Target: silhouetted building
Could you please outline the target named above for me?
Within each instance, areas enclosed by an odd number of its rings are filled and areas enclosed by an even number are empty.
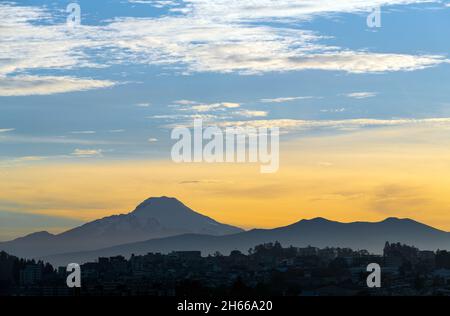
[[[257,245],[246,254],[236,250],[227,255],[219,255],[202,257],[200,251],[175,251],[169,254],[151,253],[144,255],[133,255],[128,260],[122,256],[103,258],[81,265],[82,286],[78,293],[82,295],[102,295],[207,296],[248,295],[252,296],[269,295],[450,295],[450,253],[446,251],[421,251],[414,247],[395,243],[386,243],[383,256],[370,254],[364,250],[355,251],[348,248],[335,248],[329,247],[322,249],[311,247],[297,248],[293,247],[283,248],[279,242]],[[72,295],[77,292],[67,288],[65,266],[55,270],[50,265],[28,260],[23,260],[0,252],[0,265],[2,272],[0,282],[0,295]],[[380,263],[382,271],[383,285],[381,289],[368,289],[366,284],[367,266],[371,263]]]
[[[200,259],[201,257],[201,251],[175,251],[170,254],[170,255],[179,259],[190,260]]]
[[[42,280],[42,266],[37,264],[28,264],[20,273],[20,283],[24,285],[33,285],[37,283]]]

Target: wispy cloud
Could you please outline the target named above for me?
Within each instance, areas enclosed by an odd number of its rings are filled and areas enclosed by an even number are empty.
[[[4,129],[0,129],[0,133],[4,133],[13,131],[16,129],[10,128],[2,128]]]
[[[0,77],[0,96],[17,96],[40,95],[46,95],[51,94],[72,92],[111,87],[115,85],[114,82],[106,80],[83,79],[63,76],[59,77],[53,76],[26,76],[4,77]]]
[[[351,73],[376,73],[398,71],[409,71],[422,69],[447,62],[445,56],[433,55],[415,55],[388,53],[373,53],[365,51],[355,51],[319,43],[323,37],[310,31],[296,29],[261,26],[249,26],[245,24],[237,24],[233,21],[218,22],[205,16],[184,16],[161,19],[120,19],[109,25],[115,32],[129,35],[126,41],[120,42],[121,48],[139,56],[139,60],[152,64],[185,64],[188,72],[208,72],[252,74],[262,73],[310,70],[341,71]],[[151,34],[146,30],[152,30]]]
[[[320,112],[325,113],[339,113],[344,112],[347,110],[344,108],[336,108],[332,109],[321,109]]]
[[[440,0],[370,0],[366,1],[356,0],[335,1],[321,0],[304,0],[294,2],[290,0],[280,0],[276,1],[270,0],[216,0],[212,2],[208,0],[183,0],[190,5],[185,9],[192,13],[195,13],[200,16],[213,16],[222,20],[229,20],[245,22],[252,21],[265,21],[272,19],[280,21],[305,20],[309,20],[318,16],[329,16],[330,13],[355,13],[368,12],[375,7],[382,6],[401,5],[405,5],[421,3],[440,2]]]
[[[239,110],[241,111],[236,111],[232,113],[239,116],[248,117],[265,117],[269,114],[268,113],[267,111],[253,110]]]
[[[197,180],[188,180],[180,181],[179,184],[186,185],[191,185],[208,184],[216,184],[227,183],[232,184],[230,183],[232,182],[223,180],[215,179],[201,179]]]
[[[101,156],[102,154],[102,150],[100,149],[75,149],[73,153],[72,154],[73,156],[82,157],[90,157]]]
[[[198,104],[198,102],[190,100],[178,100],[174,101],[174,104],[185,105],[193,105]]]
[[[358,99],[362,99],[374,97],[378,94],[374,92],[352,92],[354,93],[349,93],[344,95],[350,98]]]
[[[148,102],[143,102],[141,103],[137,103],[136,106],[139,107],[149,107],[151,104]]]
[[[175,6],[180,3],[179,2],[175,0],[128,0],[128,2],[135,4],[147,4],[157,8],[161,8],[171,6]]]
[[[66,76],[54,76],[26,75],[32,70],[71,69],[86,67],[99,67],[102,65],[93,63],[89,55],[82,50],[97,47],[104,45],[99,38],[93,39],[89,34],[94,34],[100,28],[83,26],[76,32],[69,32],[65,24],[53,24],[51,12],[43,7],[29,6],[17,6],[12,3],[1,3],[0,8],[0,16],[2,35],[0,39],[0,96],[13,96],[42,95],[89,90],[110,87],[116,83],[108,80],[97,80],[90,78],[81,78]],[[99,40],[98,44],[94,43]]]
[[[47,156],[22,156],[24,157],[19,157],[14,159],[14,162],[19,162],[17,163],[26,162],[33,162],[40,161],[44,160],[48,158]]]
[[[102,145],[121,144],[118,142],[109,141],[101,140],[90,140],[73,138],[62,136],[41,136],[19,135],[9,135],[5,134],[0,137],[0,143],[35,144],[64,144],[87,145]]]
[[[205,104],[193,101],[188,101],[186,100],[177,102],[183,102],[178,104],[185,105],[177,110],[185,111],[204,112],[206,112],[222,110],[238,108],[242,105],[239,103],[229,102],[207,103]]]
[[[314,98],[310,96],[298,96],[296,97],[281,97],[275,98],[261,99],[260,102],[265,103],[281,103],[294,101],[298,100],[309,99]]]
[[[320,129],[324,128],[329,129],[338,129],[349,130],[370,127],[385,127],[394,126],[417,125],[433,125],[450,127],[450,118],[445,117],[443,118],[435,118],[413,119],[406,118],[404,119],[364,119],[328,120],[306,120],[284,119],[260,120],[234,121],[217,122],[217,125],[225,127],[231,126],[242,127],[252,127],[256,128],[265,127],[265,128],[276,127],[287,130],[295,130]]]
[[[360,13],[376,6],[405,5],[431,1],[425,0],[374,0],[368,1],[352,0],[344,1],[306,0],[299,3],[288,0],[262,0],[257,2],[250,0],[184,0],[182,8],[172,8],[169,15],[145,18],[124,17],[105,22],[101,26],[80,25],[75,32],[69,32],[65,24],[57,25],[52,23],[50,11],[42,7],[18,6],[8,3],[0,4],[0,20],[2,24],[2,36],[0,40],[0,96],[39,95],[87,90],[111,87],[115,82],[86,78],[26,75],[30,71],[56,69],[75,70],[81,68],[106,67],[119,63],[128,63],[173,66],[179,71],[191,72],[207,72],[252,74],[272,72],[300,71],[309,69],[355,73],[373,73],[418,70],[449,62],[446,56],[430,54],[417,55],[350,49],[326,44],[327,36],[312,31],[299,29],[296,23],[332,13]],[[278,20],[277,24],[259,23]],[[159,1],[154,4],[172,4]]]
[[[88,130],[84,131],[72,131],[71,134],[96,134],[96,131]]]

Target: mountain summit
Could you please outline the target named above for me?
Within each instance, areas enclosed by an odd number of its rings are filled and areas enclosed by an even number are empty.
[[[223,235],[243,231],[240,229],[219,223],[211,218],[200,214],[194,211],[175,198],[164,197],[152,197],[139,204],[133,212],[127,215],[143,219],[156,219],[161,227],[163,227],[183,231],[187,230],[193,233],[200,233],[210,235]],[[171,233],[170,235],[175,235]]]
[[[90,222],[57,235],[38,233],[28,235],[8,242],[0,243],[0,249],[20,257],[31,257],[70,252],[90,250],[156,238],[160,238],[191,233],[217,236],[242,232],[242,229],[221,223],[194,211],[175,198],[163,197],[154,197],[146,200],[137,206],[135,210],[127,214],[110,216]]]
[[[163,196],[161,197],[152,197],[147,199],[138,205],[134,211],[132,212],[141,212],[147,210],[155,211],[157,210],[161,210],[161,208],[171,208],[171,210],[181,209],[186,210],[193,211],[190,209],[177,199],[172,197]]]

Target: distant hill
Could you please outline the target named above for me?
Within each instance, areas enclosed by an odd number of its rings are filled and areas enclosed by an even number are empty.
[[[46,232],[35,233],[10,241],[0,243],[0,249],[17,256],[26,258],[39,257],[55,254],[78,251],[85,251],[151,239],[191,233],[210,235],[224,235],[242,232],[242,229],[220,223],[189,208],[175,198],[161,197],[159,198],[149,198],[136,207],[131,213],[112,216],[90,222],[57,235]]]
[[[310,245],[318,247],[349,247],[353,249],[366,249],[373,253],[381,254],[386,241],[393,242],[399,242],[415,246],[423,250],[450,249],[450,233],[441,231],[409,219],[389,218],[383,221],[373,223],[367,222],[342,223],[319,218],[309,220],[303,220],[288,226],[269,230],[258,229],[225,236],[212,236],[197,234],[189,234],[133,243],[87,252],[68,253],[42,258],[56,265],[65,265],[70,262],[82,263],[95,260],[99,257],[106,256],[122,255],[128,257],[133,253],[137,255],[152,252],[166,253],[178,250],[201,250],[204,255],[211,254],[217,251],[227,254],[231,251],[236,249],[245,252],[250,248],[263,243],[278,241],[285,246],[291,245],[301,247]]]

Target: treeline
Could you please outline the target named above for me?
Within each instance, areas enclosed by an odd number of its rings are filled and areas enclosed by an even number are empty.
[[[436,258],[435,260],[436,264],[436,268],[441,269],[450,269],[450,252],[445,250],[438,250],[436,253]]]
[[[47,275],[51,275],[55,273],[55,271],[52,265],[48,263],[44,263],[43,261],[39,261],[23,259],[10,255],[3,251],[0,251],[0,289],[6,288],[10,286],[18,285],[20,282],[20,272],[28,265],[36,265],[40,266],[43,276]]]

